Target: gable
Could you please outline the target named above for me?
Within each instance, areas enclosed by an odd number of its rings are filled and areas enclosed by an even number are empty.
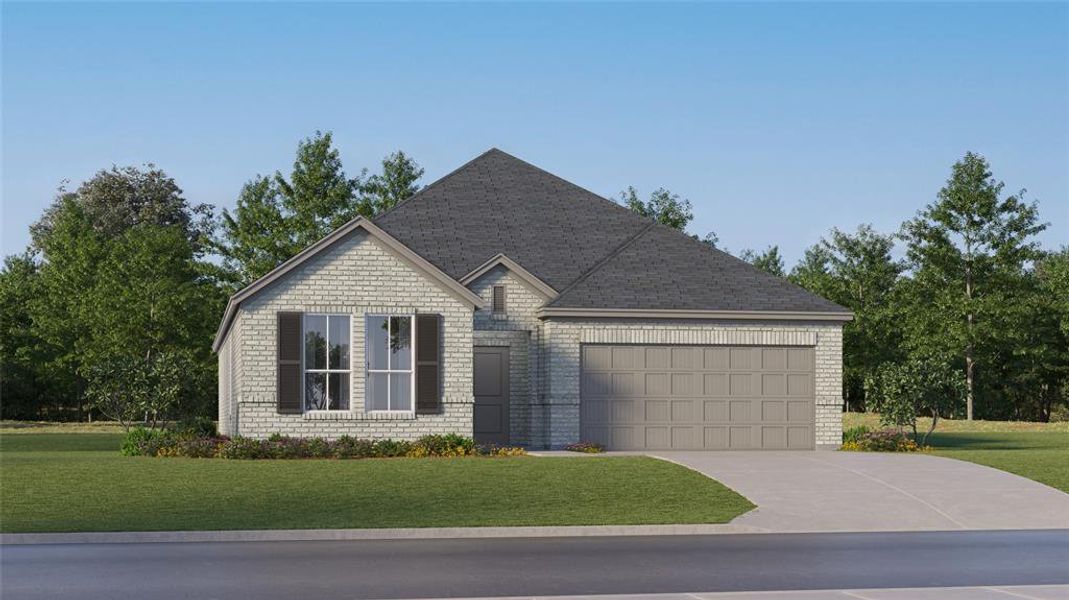
[[[422,284],[441,292],[471,308],[482,307],[482,299],[411,250],[362,217],[358,217],[304,250],[240,291],[230,298],[213,345],[213,351],[217,352],[227,334],[239,307],[258,298],[261,294],[276,293],[282,288],[299,284],[311,277],[319,277],[321,292],[324,298],[351,299],[354,304],[361,296],[370,296],[362,290],[377,289],[376,295],[389,291],[389,282],[399,277],[408,282],[414,277]],[[347,290],[330,278],[346,275],[351,272],[367,282]],[[388,262],[380,259],[376,264],[368,264],[348,253],[356,250],[358,256],[373,251],[389,258]]]

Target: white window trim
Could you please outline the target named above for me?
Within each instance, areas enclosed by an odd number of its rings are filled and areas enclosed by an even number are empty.
[[[352,372],[353,368],[352,316],[348,314],[328,313],[303,313],[301,321],[301,405],[303,414],[316,413],[344,413],[353,411],[353,379]],[[306,373],[326,373],[326,387],[329,398],[330,373],[349,375],[349,408],[343,409],[308,409],[306,402],[307,383],[306,378]],[[326,337],[327,347],[327,369],[307,369],[306,352],[307,347],[305,321],[308,317],[327,317]],[[343,317],[349,320],[349,369],[329,369],[330,343],[330,317]]]
[[[379,415],[415,416],[415,373],[416,351],[415,347],[416,323],[415,315],[398,313],[391,314],[377,313],[366,313],[364,317],[365,365],[364,392],[364,413]],[[369,319],[376,318],[386,318],[388,324],[392,317],[406,317],[410,319],[410,332],[409,345],[411,357],[409,369],[370,369],[370,352]],[[392,399],[391,389],[392,384],[390,375],[408,373],[410,382],[409,410],[385,410],[369,408],[370,376],[379,373],[387,374],[387,399]],[[387,351],[387,357],[388,363],[393,358]],[[386,339],[389,339],[390,332],[388,330]]]

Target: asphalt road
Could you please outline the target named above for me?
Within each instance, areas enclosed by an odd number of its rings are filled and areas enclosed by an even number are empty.
[[[307,598],[400,598],[556,595],[989,585],[1069,584],[1069,531],[971,532],[870,533],[447,540],[28,545],[0,547],[0,591],[5,600],[48,598],[108,599],[123,598],[219,598],[261,600]]]

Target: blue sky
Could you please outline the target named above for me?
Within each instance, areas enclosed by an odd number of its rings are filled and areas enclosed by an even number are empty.
[[[1048,247],[1069,242],[1069,4],[845,4],[393,4],[20,4],[5,2],[2,8],[2,253],[24,249],[28,225],[38,217],[64,179],[76,184],[109,165],[155,162],[175,178],[191,201],[231,207],[243,182],[256,174],[289,169],[297,141],[318,129],[333,131],[348,172],[375,165],[388,152],[401,148],[426,166],[425,184],[494,145],[605,196],[634,184],[643,195],[662,185],[694,202],[693,233],[716,231],[730,250],[779,244],[791,265],[831,227],[850,228],[866,222],[890,232],[935,196],[953,162],[969,150],[983,153],[1010,190],[1026,187],[1051,227],[1041,238]]]

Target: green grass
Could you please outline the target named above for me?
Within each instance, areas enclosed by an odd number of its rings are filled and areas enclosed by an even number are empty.
[[[0,532],[25,532],[335,528],[702,523],[724,523],[754,508],[746,499],[722,485],[688,469],[647,457],[531,457],[499,458],[248,461],[201,459],[122,457],[117,452],[120,436],[113,434],[0,434]]]
[[[1069,493],[1069,433],[1055,431],[1051,432],[949,432],[941,433],[937,431],[929,439],[929,444],[935,448],[935,454],[985,465],[1023,476]]]
[[[988,466],[1023,476],[1069,493],[1069,422],[1040,423],[1036,422],[941,420],[928,441],[935,454]],[[880,427],[879,415],[871,413],[844,413],[843,429],[861,425],[876,429]],[[928,429],[929,419],[919,421],[919,428]]]

